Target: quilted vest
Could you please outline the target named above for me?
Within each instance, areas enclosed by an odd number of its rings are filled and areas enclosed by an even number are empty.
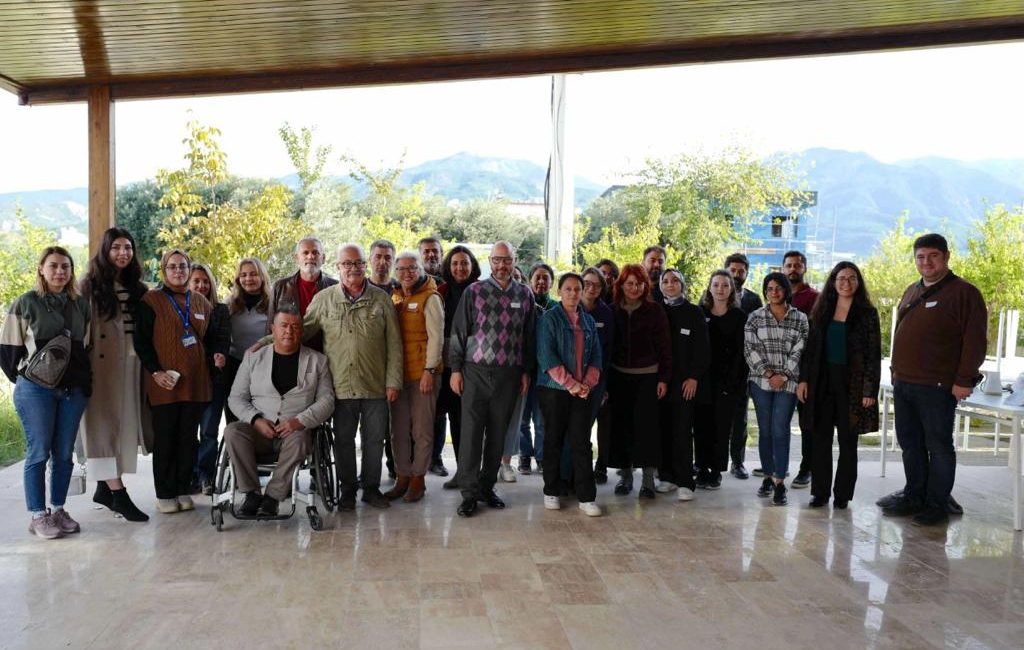
[[[392,290],[392,300],[395,306],[402,335],[403,348],[404,382],[417,381],[422,377],[425,366],[428,335],[424,310],[427,299],[432,295],[438,295],[436,281],[428,276],[426,281],[409,296],[405,296],[403,291],[399,286]]]

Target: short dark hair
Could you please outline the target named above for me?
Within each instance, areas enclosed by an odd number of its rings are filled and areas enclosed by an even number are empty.
[[[730,264],[737,263],[743,264],[745,268],[749,271],[749,260],[745,254],[737,252],[726,257],[724,263],[724,268],[727,268]]]
[[[283,301],[278,303],[277,307],[275,308],[272,320],[276,320],[276,316],[280,314],[292,316],[302,317],[298,305],[291,301]]]
[[[949,252],[948,242],[944,236],[936,233],[928,233],[915,239],[912,250],[916,251],[921,248],[933,248],[945,253]]]
[[[786,303],[790,305],[792,297],[792,287],[787,277],[781,272],[776,271],[767,274],[764,279],[762,285],[762,295],[767,303],[767,289],[769,282],[775,282],[783,288]]]
[[[603,275],[599,269],[594,266],[591,266],[584,269],[580,274],[581,278],[585,277],[586,275],[591,274],[595,275],[598,279],[601,289],[602,294],[605,290],[607,285]]]
[[[390,241],[385,239],[378,239],[371,244],[369,248],[371,255],[374,248],[381,247],[389,249],[393,252],[395,252],[396,248],[394,244]]]
[[[655,244],[647,247],[643,253],[642,259],[646,259],[647,256],[652,252],[658,252],[662,255],[667,257],[667,253],[665,248],[663,246]]]
[[[442,247],[441,241],[436,237],[432,236],[428,236],[420,239],[417,244],[418,248],[427,243],[432,243],[436,244],[440,247]]]
[[[620,273],[618,265],[612,260],[608,258],[602,258],[593,266],[599,269],[603,266],[611,266],[613,279],[617,279]]]
[[[800,257],[802,264],[807,265],[807,259],[805,255],[801,251],[795,250],[790,250],[785,253],[782,258],[784,263],[787,258],[794,257]]]

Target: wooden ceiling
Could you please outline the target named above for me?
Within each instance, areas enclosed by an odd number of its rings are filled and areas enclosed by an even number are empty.
[[[91,85],[109,85],[114,99],[474,78],[939,45],[1024,38],[1024,0],[230,0],[43,0],[15,2],[0,0],[0,87],[18,94],[22,103],[33,104],[84,100]]]

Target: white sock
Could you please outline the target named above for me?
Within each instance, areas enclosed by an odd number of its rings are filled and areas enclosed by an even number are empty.
[[[36,519],[44,517],[47,514],[45,510],[41,510],[43,511],[32,511],[31,513],[32,519]]]
[[[52,513],[55,513],[64,510],[63,506],[52,506]]]

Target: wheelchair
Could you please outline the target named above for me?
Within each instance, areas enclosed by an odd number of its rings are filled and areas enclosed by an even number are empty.
[[[333,453],[333,431],[328,421],[312,431],[312,451],[302,463],[294,470],[291,482],[290,510],[274,516],[262,515],[244,515],[236,508],[237,487],[227,447],[223,438],[219,441],[217,469],[212,498],[211,523],[219,533],[223,529],[225,513],[229,513],[237,520],[249,520],[268,521],[289,519],[296,513],[298,503],[304,504],[310,527],[315,531],[323,530],[323,521],[318,508],[318,501],[329,514],[337,505],[338,490]],[[277,454],[257,455],[257,469],[261,487],[265,487],[267,481],[276,468]],[[308,491],[300,491],[300,473],[304,470],[308,471],[310,478]]]

